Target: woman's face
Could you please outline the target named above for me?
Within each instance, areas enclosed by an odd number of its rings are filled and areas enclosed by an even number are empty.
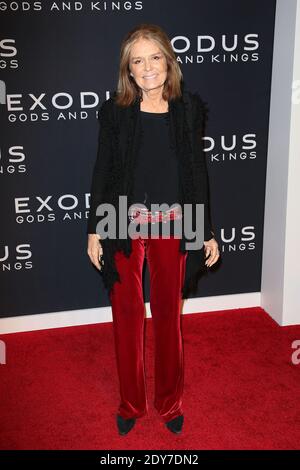
[[[150,40],[141,38],[134,43],[131,49],[129,67],[134,79],[139,87],[146,91],[162,87],[167,77],[167,63],[164,55],[155,42]]]

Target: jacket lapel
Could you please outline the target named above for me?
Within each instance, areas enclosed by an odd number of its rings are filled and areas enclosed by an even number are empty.
[[[130,158],[133,147],[137,148],[137,143],[139,127],[139,102],[134,103],[126,108],[119,109],[119,138],[121,150],[122,162],[124,170]]]

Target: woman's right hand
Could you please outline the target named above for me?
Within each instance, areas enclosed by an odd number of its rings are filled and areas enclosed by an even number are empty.
[[[95,233],[91,234],[88,234],[88,242],[87,253],[91,261],[99,271],[103,268],[102,267],[100,263],[100,258],[103,254],[103,251],[100,240],[101,239],[99,235]]]

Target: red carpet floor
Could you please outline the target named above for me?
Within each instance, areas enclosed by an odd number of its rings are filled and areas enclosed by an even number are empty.
[[[300,338],[300,326],[280,327],[260,308],[251,308],[201,314],[182,315],[184,341],[185,373],[184,405],[185,420],[182,435],[173,435],[164,425],[153,406],[153,340],[151,319],[146,319],[146,367],[149,407],[149,413],[146,417],[138,419],[134,429],[126,436],[118,436],[115,419],[119,398],[112,327],[110,323],[5,335],[0,336],[6,343],[8,364],[0,365],[1,383],[0,416],[0,449],[181,449],[300,449],[300,366],[292,363],[292,342]]]

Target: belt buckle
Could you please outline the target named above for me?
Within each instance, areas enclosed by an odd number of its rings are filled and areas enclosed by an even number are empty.
[[[136,223],[149,223],[147,222],[155,223],[161,221],[165,223],[168,220],[172,220],[181,218],[182,214],[180,207],[176,206],[175,208],[171,208],[165,211],[156,211],[154,212],[144,208],[138,207],[133,207],[129,216],[130,220]]]

